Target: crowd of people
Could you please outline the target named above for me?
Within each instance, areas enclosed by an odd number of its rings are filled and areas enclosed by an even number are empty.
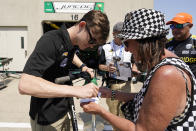
[[[179,13],[171,20],[166,23],[162,12],[151,9],[142,8],[127,13],[123,22],[117,22],[113,27],[113,40],[107,44],[110,28],[110,23],[106,14],[100,11],[92,10],[85,14],[80,21],[73,26],[67,29],[64,27],[58,30],[47,32],[40,38],[33,52],[29,58],[24,68],[18,87],[21,94],[30,95],[31,99],[29,115],[31,119],[31,125],[32,131],[67,131],[71,130],[69,116],[68,118],[69,102],[72,97],[87,98],[96,97],[100,91],[102,98],[106,98],[109,107],[109,111],[94,102],[84,102],[80,104],[84,112],[99,115],[106,120],[118,131],[192,131],[196,130],[196,82],[195,76],[196,70],[196,37],[189,32],[193,25],[191,14]],[[84,50],[87,48],[99,47],[97,60],[99,69],[106,72],[106,87],[99,87],[91,82],[82,86],[73,86],[71,80],[61,85],[54,83],[56,78],[68,75],[69,71],[72,67],[71,64],[75,65],[84,72],[88,72],[92,79],[94,76],[93,69],[88,67],[76,54],[76,50]],[[147,73],[143,86],[138,93],[131,93],[131,79],[133,71],[139,74],[143,72]],[[164,25],[170,25],[173,36],[169,41],[167,37],[169,30]]]

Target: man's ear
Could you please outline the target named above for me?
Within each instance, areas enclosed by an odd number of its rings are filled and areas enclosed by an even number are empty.
[[[85,21],[81,21],[79,24],[80,29],[81,28],[84,28],[86,26],[86,22]]]
[[[192,28],[193,26],[193,24],[189,24],[191,25],[188,27]]]

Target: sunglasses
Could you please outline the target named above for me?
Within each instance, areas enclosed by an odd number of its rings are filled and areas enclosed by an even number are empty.
[[[86,29],[89,35],[90,39],[88,42],[90,44],[95,44],[96,43],[96,39],[94,38],[93,38],[87,25],[86,24]]]
[[[171,24],[170,27],[172,29],[182,29],[186,26],[190,24],[189,23],[186,23],[182,24]]]

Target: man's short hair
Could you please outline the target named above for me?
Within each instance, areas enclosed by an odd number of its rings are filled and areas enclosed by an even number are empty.
[[[108,18],[106,14],[98,10],[92,10],[90,11],[84,15],[80,21],[78,22],[84,21],[88,24],[87,25],[89,28],[96,27],[96,31],[92,33],[100,33],[101,37],[100,35],[101,42],[102,40],[104,44],[108,38],[110,29],[110,24]]]
[[[113,32],[121,32],[121,31],[123,27],[123,22],[120,22],[116,23],[113,27]]]

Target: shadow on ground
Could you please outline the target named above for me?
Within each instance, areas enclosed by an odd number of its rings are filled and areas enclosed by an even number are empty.
[[[84,122],[84,131],[92,131],[92,115],[84,112],[80,112],[79,114],[79,118],[83,120],[82,121]],[[103,118],[97,115],[96,114],[96,119],[95,117],[96,123],[96,131],[103,131],[104,127],[104,125],[106,122]]]
[[[9,83],[13,80],[12,78],[9,78],[5,79],[5,80],[0,82],[0,90],[2,90],[6,88]]]

